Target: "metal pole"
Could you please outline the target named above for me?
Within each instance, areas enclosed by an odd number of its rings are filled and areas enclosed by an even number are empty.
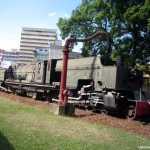
[[[57,101],[61,104],[64,104],[68,102],[68,92],[66,88],[67,71],[68,60],[69,48],[70,43],[73,42],[71,43],[75,42],[76,39],[74,38],[72,39],[68,39],[66,42],[64,47],[63,48],[63,57],[62,72],[61,77],[60,88],[59,97],[59,101]]]

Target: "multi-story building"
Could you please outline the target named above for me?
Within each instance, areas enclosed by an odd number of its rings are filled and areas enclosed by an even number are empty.
[[[19,56],[18,51],[15,50],[17,49],[11,51],[7,51],[3,50],[1,54],[0,52],[0,58],[1,60],[0,67],[7,68],[11,65],[14,66],[14,67],[18,65]]]
[[[41,47],[43,48],[41,49],[47,48],[45,49],[49,48],[49,44],[54,44],[57,39],[57,34],[56,29],[50,29],[34,28],[30,28],[24,27],[22,28],[21,37],[20,45],[19,58],[19,64],[26,64],[34,61],[34,54],[33,52],[36,48]]]
[[[63,54],[62,49],[63,51],[63,46],[55,45],[51,45],[50,48],[49,55],[49,59],[62,59],[63,58]],[[70,51],[68,55],[69,58],[80,58],[81,56],[81,54],[77,52]]]
[[[2,59],[3,61],[7,61],[18,62],[19,58],[19,56],[18,52],[6,51],[3,53],[3,58]]]
[[[63,54],[62,49],[63,51],[63,46],[57,45],[51,45],[49,46],[51,47],[47,48],[42,49],[44,48],[38,48],[32,52],[34,52],[35,61],[39,61],[51,59],[61,59],[63,58]],[[81,56],[81,54],[76,52],[71,52],[73,51],[69,52],[69,58],[80,58]]]
[[[41,48],[37,48],[37,49],[33,51],[34,55],[34,57],[35,61],[39,61],[48,60],[49,58],[49,48],[43,48],[45,49]]]

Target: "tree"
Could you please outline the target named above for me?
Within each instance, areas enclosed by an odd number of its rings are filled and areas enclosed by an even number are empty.
[[[60,18],[58,24],[59,30],[60,28],[62,38],[64,39],[67,37],[73,36],[81,38],[89,36],[98,31],[107,31],[107,19],[105,16],[105,6],[106,4],[101,0],[94,1],[90,0],[83,0],[81,5],[80,5],[74,10],[73,11],[71,17],[68,19],[66,19]],[[107,46],[106,37],[102,36],[92,40],[93,41],[88,42],[83,44],[82,54],[85,56],[101,54],[101,55],[105,55],[106,51],[107,50],[105,50]],[[101,53],[100,51],[101,48]]]
[[[150,34],[148,18],[150,18],[150,4],[149,0],[141,0],[123,1],[126,3],[118,3],[118,1],[113,0],[114,16],[116,16],[112,19],[113,21],[111,28],[112,34],[113,35],[115,34],[114,31],[118,31],[116,32],[118,35],[116,36],[116,40],[114,37],[113,39],[117,48],[121,50],[122,48],[122,52],[127,54],[128,58],[133,61],[137,58],[144,60],[147,58],[150,53],[150,47],[149,42]],[[119,35],[119,30],[121,32]],[[115,13],[116,11],[117,13],[116,15]],[[122,35],[120,34],[123,33]],[[119,11],[120,9],[120,13]]]
[[[135,0],[134,2],[134,6],[131,2],[130,6],[131,5],[126,11],[124,14],[125,22],[128,33],[131,35],[132,39],[132,48],[131,46],[132,54],[134,59],[136,58],[140,58],[141,60],[145,60],[150,54],[150,45],[149,41],[150,37],[150,29],[149,27],[150,25],[148,20],[150,19],[150,1],[148,0]]]
[[[121,1],[115,0],[82,0],[82,2],[76,9],[72,11],[72,15],[69,19],[59,18],[58,24],[57,24],[61,32],[61,36],[64,40],[67,37],[73,36],[82,38],[90,35],[98,31],[106,31],[110,34],[109,42],[111,43],[111,47],[106,41],[106,37],[102,36],[91,41],[83,44],[82,53],[85,56],[92,55],[96,55],[100,54],[101,56],[114,59],[119,53],[123,53],[128,59],[125,60],[132,61],[139,57],[142,61],[143,60],[150,55],[150,47],[149,43],[150,33],[150,4],[149,0],[125,0]]]

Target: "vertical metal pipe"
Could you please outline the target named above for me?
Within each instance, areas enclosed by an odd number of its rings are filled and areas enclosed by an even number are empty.
[[[63,49],[63,59],[62,68],[61,79],[60,86],[59,99],[58,103],[63,104],[64,102],[64,104],[68,102],[68,92],[66,88],[67,71],[68,60],[69,48],[70,43],[76,42],[74,41],[77,39],[73,38],[71,38],[67,40]]]

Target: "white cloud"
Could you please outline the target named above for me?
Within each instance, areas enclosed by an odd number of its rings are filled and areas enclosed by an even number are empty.
[[[50,12],[49,17],[52,17],[56,15],[58,13],[54,12],[52,13],[51,14]]]
[[[64,13],[64,16],[67,18],[71,17],[67,14],[65,13]]]

